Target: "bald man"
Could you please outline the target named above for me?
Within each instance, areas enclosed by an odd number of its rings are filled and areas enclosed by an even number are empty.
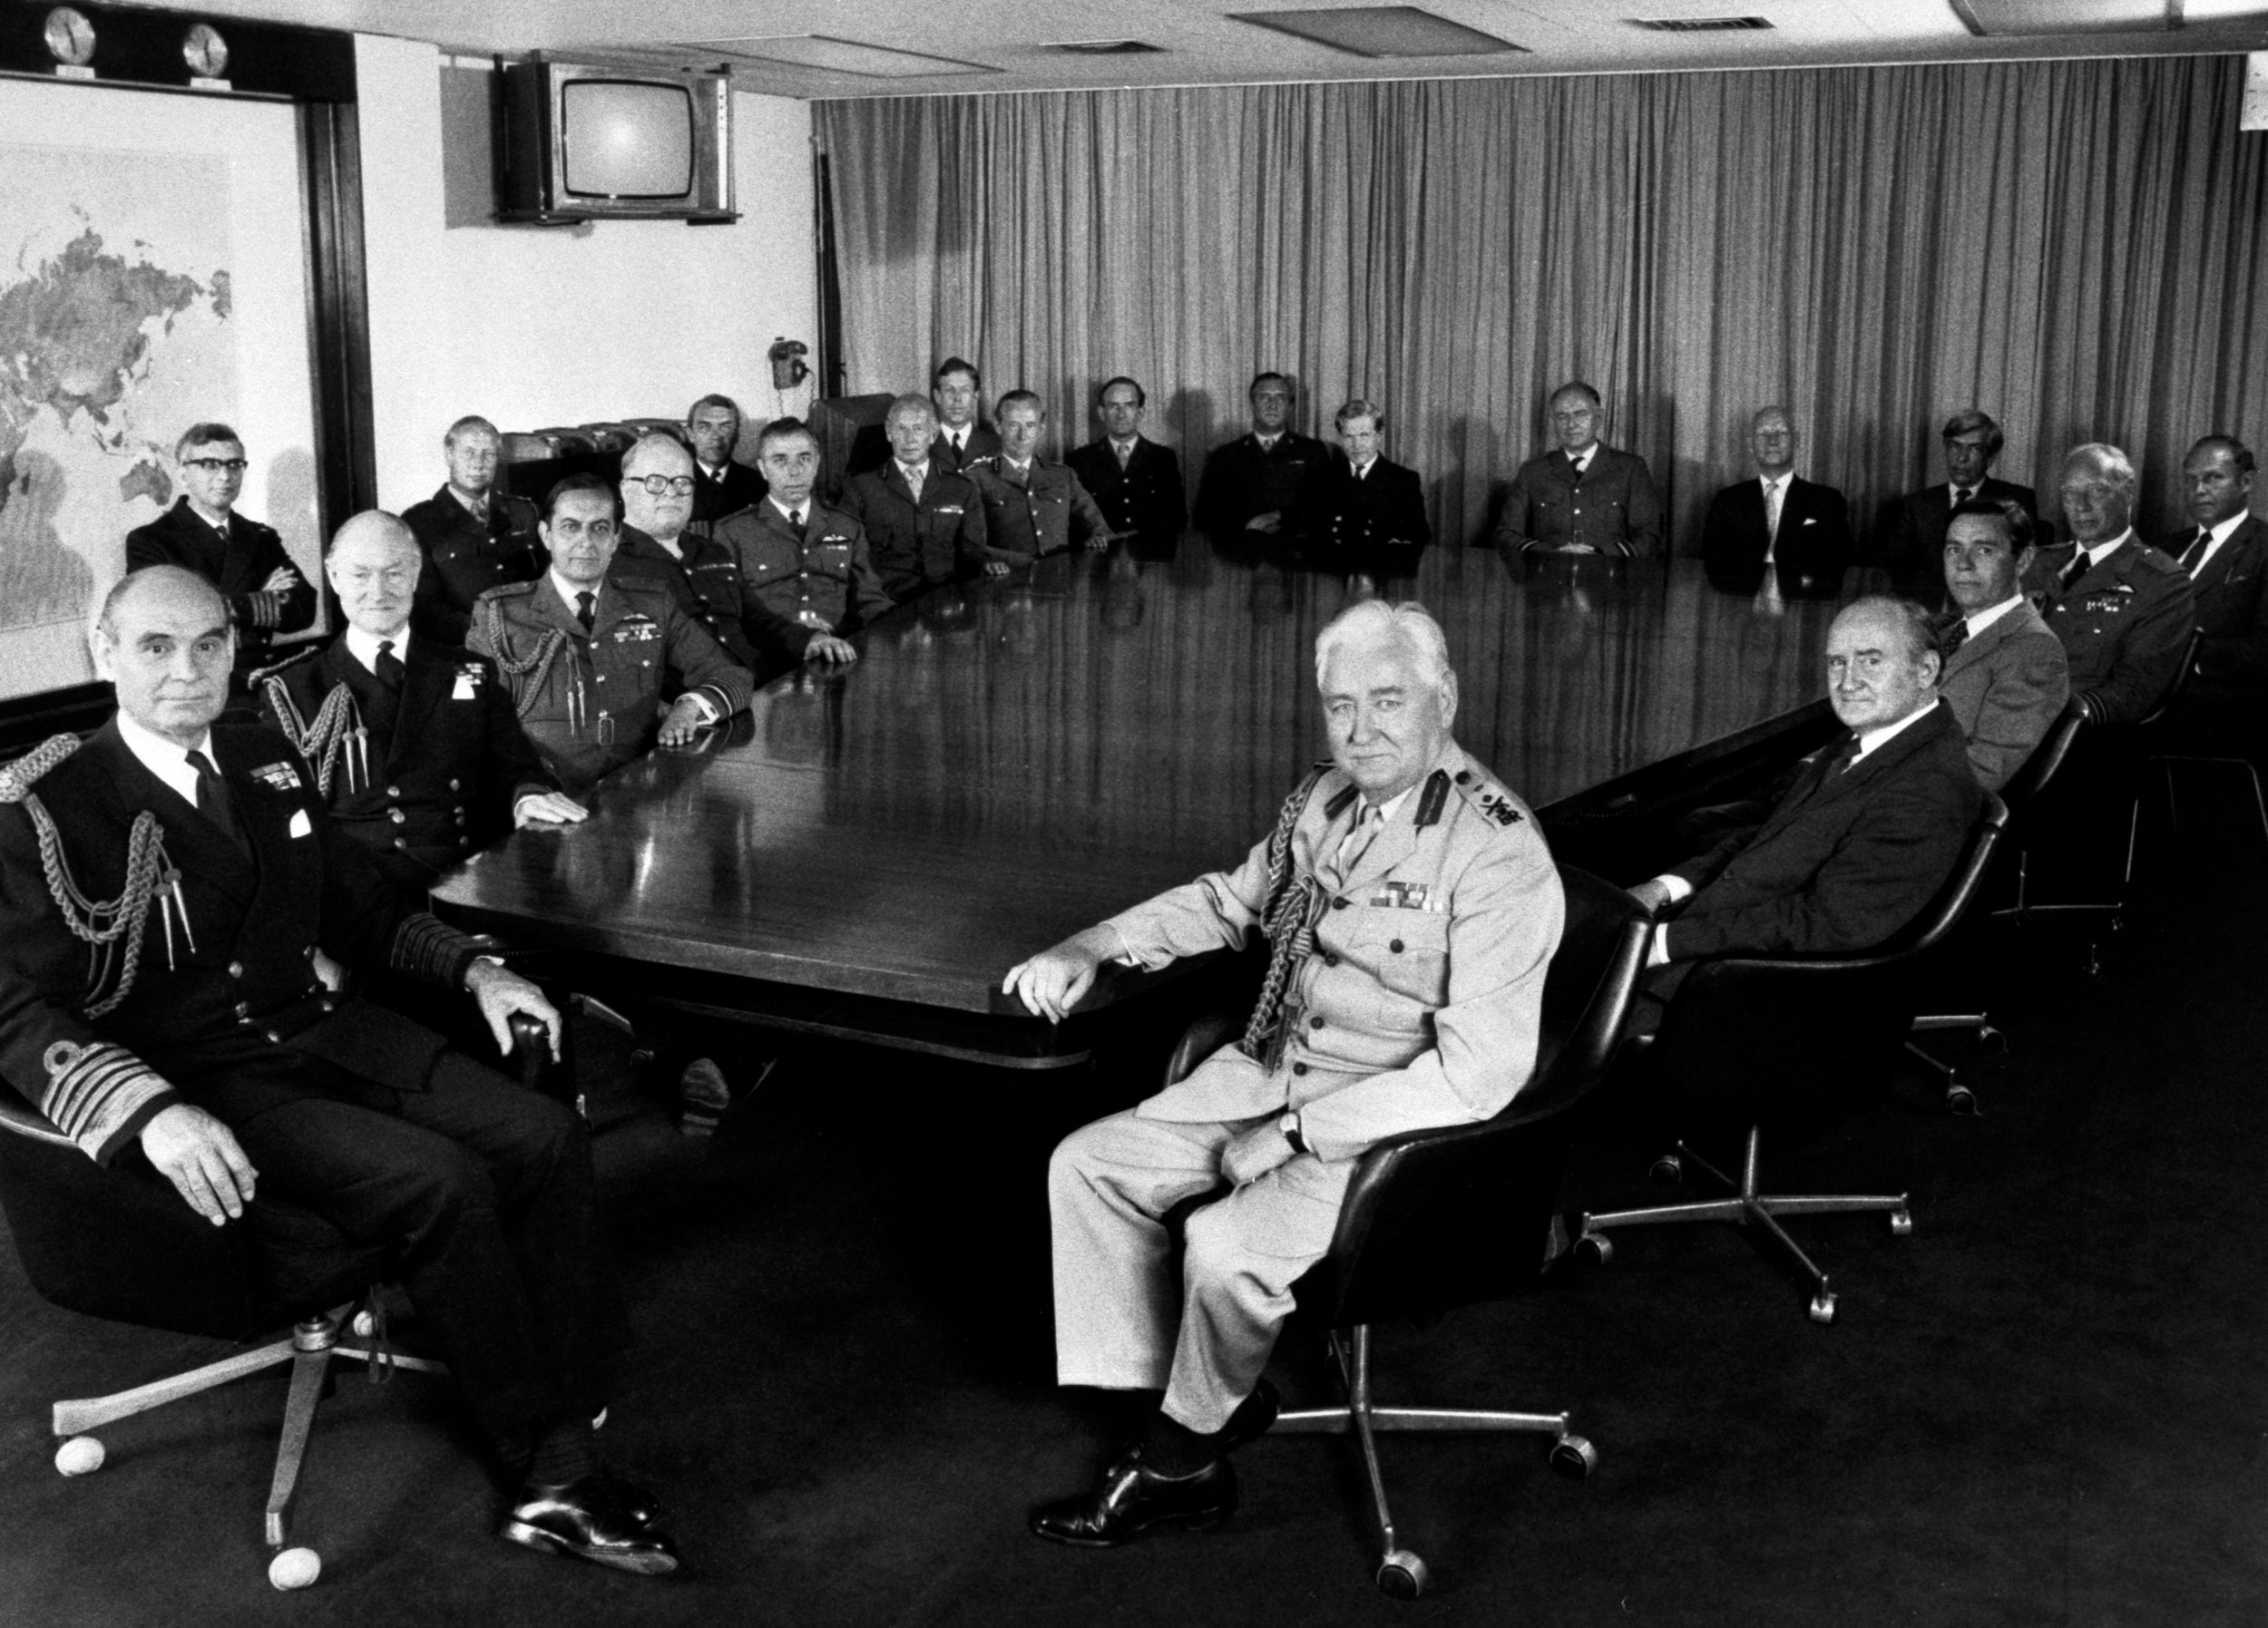
[[[642,578],[666,588],[685,615],[699,621],[737,663],[752,670],[759,662],[745,621],[750,601],[736,551],[702,531],[690,530],[696,511],[698,480],[693,455],[671,435],[650,434],[640,438],[624,456],[620,486],[624,522],[611,570],[619,579]]]
[[[265,712],[312,765],[334,821],[369,854],[408,906],[421,907],[438,877],[514,825],[574,823],[586,817],[582,805],[564,796],[522,726],[509,690],[489,658],[415,632],[410,625],[426,561],[415,536],[402,519],[372,510],[347,520],[326,551],[325,571],[348,625],[329,645],[257,675],[255,692]]]
[[[1711,582],[1735,591],[1755,591],[1769,570],[1786,591],[1833,593],[1840,585],[1852,551],[1847,503],[1836,488],[1804,479],[1795,473],[1799,437],[1791,416],[1784,407],[1768,406],[1753,415],[1748,444],[1757,470],[1755,478],[1721,489],[1712,499],[1704,524],[1703,556]]]

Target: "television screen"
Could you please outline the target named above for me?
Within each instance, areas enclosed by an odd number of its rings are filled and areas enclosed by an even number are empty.
[[[695,141],[693,102],[686,87],[673,83],[598,79],[572,79],[561,85],[562,162],[565,192],[579,197],[675,199],[691,192],[694,182]]]

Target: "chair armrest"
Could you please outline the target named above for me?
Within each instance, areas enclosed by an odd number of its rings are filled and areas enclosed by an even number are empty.
[[[511,1058],[522,1086],[543,1094],[568,1100],[573,1096],[571,1071],[552,1057],[547,1027],[538,1019],[527,1013],[514,1012],[508,1020],[513,1040]]]
[[[1168,1060],[1163,1083],[1168,1087],[1187,1077],[1201,1061],[1236,1037],[1239,1029],[1237,1020],[1226,1012],[1217,1011],[1201,1015],[1188,1026]]]
[[[0,1085],[0,1130],[32,1141],[77,1152],[78,1145],[34,1108],[15,1089]]]

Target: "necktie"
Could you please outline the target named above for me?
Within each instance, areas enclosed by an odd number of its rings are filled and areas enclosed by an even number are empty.
[[[388,639],[380,641],[374,670],[381,682],[390,690],[398,694],[406,678],[406,671],[403,662],[394,654],[395,640]]]
[[[587,635],[594,626],[595,595],[591,590],[582,590],[576,595],[577,605],[576,617]]]
[[[1974,495],[1974,488],[1965,487],[1956,487],[1955,495],[1955,506],[1969,502]]]
[[[1766,483],[1765,493],[1766,527],[1768,543],[1765,560],[1767,563],[1773,562],[1777,531],[1781,517],[1784,488],[1784,483],[1775,481]]]
[[[2087,551],[2083,547],[2076,547],[2073,557],[2058,575],[2058,593],[2067,593],[2072,586],[2086,571],[2091,562]]]
[[[187,761],[196,773],[196,807],[210,820],[242,852],[247,846],[227,789],[210,759],[202,751],[191,750],[186,754]]]
[[[2212,533],[2209,529],[2200,528],[2197,535],[2179,557],[2178,562],[2185,571],[2194,574],[2202,561],[2203,551],[2210,541]]]
[[[1365,803],[1361,804],[1356,818],[1345,837],[1342,839],[1336,856],[1336,867],[1341,884],[1359,863],[1383,821],[1383,811],[1378,807]]]
[[[1026,487],[1027,482],[1028,466],[1023,465],[1007,464],[1003,466],[1003,476],[1009,483],[1020,489]]]
[[[1131,444],[1120,445],[1114,444],[1114,449],[1119,467],[1124,470],[1130,461]]]
[[[901,466],[914,501],[919,502],[924,482],[924,470],[904,466]]]
[[[1968,639],[1970,632],[1969,622],[1965,617],[1953,622],[1942,634],[1941,641],[1941,657],[1948,662]]]
[[[1569,454],[1569,460],[1572,478],[1579,483],[1583,473],[1583,464],[1579,455]]]
[[[804,512],[801,509],[797,509],[791,512],[789,515],[790,523],[793,529],[799,532],[803,531],[805,525]]]
[[[1848,771],[1859,757],[1861,744],[1859,737],[1855,734],[1838,749],[1832,761],[1826,778],[1832,779]]]

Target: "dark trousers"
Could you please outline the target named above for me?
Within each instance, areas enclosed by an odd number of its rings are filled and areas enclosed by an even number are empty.
[[[400,1092],[340,1077],[334,1093],[282,1102],[231,1127],[259,1173],[259,1190],[317,1212],[358,1243],[392,1245],[403,1284],[420,1316],[433,1327],[460,1389],[481,1422],[507,1454],[525,1450],[536,1432],[559,1418],[592,1416],[605,1404],[608,1370],[629,1340],[595,1220],[590,1146],[584,1124],[569,1109],[452,1050],[437,1059],[425,1092]]]

